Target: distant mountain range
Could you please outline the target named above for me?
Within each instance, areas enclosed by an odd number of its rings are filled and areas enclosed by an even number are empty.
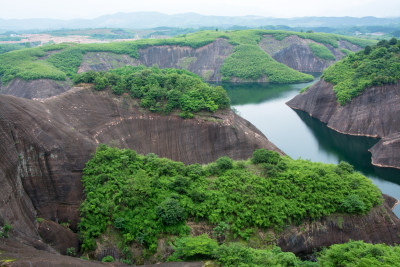
[[[184,28],[193,27],[231,27],[236,25],[250,27],[257,27],[269,25],[283,25],[293,27],[332,27],[337,28],[341,27],[358,26],[389,25],[400,25],[400,17],[394,18],[387,18],[365,17],[360,18],[352,17],[318,17],[282,18],[272,18],[256,16],[209,16],[192,13],[186,13],[173,15],[169,15],[155,12],[136,12],[134,13],[118,13],[110,15],[106,15],[91,19],[57,20],[59,19],[0,19],[0,31],[50,30],[59,29],[96,28],[102,28],[106,27],[113,28],[123,28],[144,29],[164,26],[169,27],[180,27]]]

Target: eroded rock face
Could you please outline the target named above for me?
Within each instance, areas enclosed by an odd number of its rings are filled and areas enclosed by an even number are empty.
[[[344,48],[354,52],[358,52],[361,48],[346,41],[338,41],[338,48],[335,48],[330,45],[325,45],[332,53],[336,58],[336,60],[326,60],[315,56],[308,45],[311,43],[322,45],[310,39],[304,39],[294,35],[286,37],[282,40],[277,40],[272,36],[265,35],[260,42],[260,47],[277,61],[286,65],[296,70],[306,72],[321,72],[326,68],[346,55],[340,50]]]
[[[2,202],[0,219],[12,224],[15,230],[32,237],[38,237],[35,225],[35,216],[59,223],[69,222],[72,229],[76,230],[79,217],[78,208],[83,197],[83,191],[81,182],[82,170],[99,143],[104,143],[132,149],[144,154],[151,152],[187,163],[205,163],[213,161],[222,156],[227,155],[235,159],[248,159],[255,148],[266,148],[279,151],[265,136],[252,125],[229,110],[206,116],[202,119],[185,120],[175,115],[166,116],[141,113],[129,96],[119,98],[107,92],[97,92],[87,88],[74,88],[66,93],[40,102],[11,96],[0,95],[0,177],[2,186],[0,198]]]
[[[305,223],[300,226],[293,226],[281,233],[277,244],[281,247],[283,251],[290,251],[297,254],[301,253],[305,254],[312,253],[314,249],[322,247],[327,247],[333,244],[338,244],[347,242],[350,240],[362,240],[369,243],[384,243],[389,245],[398,244],[400,241],[400,219],[396,217],[392,210],[396,200],[390,196],[384,195],[385,200],[384,204],[373,208],[367,215],[350,215],[346,214],[340,215],[331,215],[325,218],[313,222]]]
[[[340,106],[333,91],[333,85],[321,80],[309,88],[306,92],[298,95],[287,103],[292,108],[302,110],[325,123],[328,127],[341,133],[353,135],[379,137],[384,139],[379,142],[371,149],[373,160],[373,164],[380,166],[400,168],[400,140],[399,136],[400,128],[400,84],[377,86],[366,89],[363,93],[344,106]]]
[[[16,96],[30,99],[39,98],[47,98],[53,96],[58,95],[70,89],[72,84],[72,81],[58,81],[43,79],[27,81],[18,78],[13,80],[9,84],[5,85],[0,84],[0,94],[3,94]]]
[[[186,46],[167,45],[163,46],[150,46],[146,48],[139,49],[139,59],[134,59],[126,55],[119,55],[108,53],[89,53],[84,56],[83,61],[78,72],[83,72],[91,70],[98,71],[107,71],[107,70],[128,65],[134,66],[143,65],[150,67],[156,65],[161,68],[183,68],[199,75],[208,81],[221,81],[220,69],[225,58],[233,52],[233,45],[229,44],[226,39],[218,39],[215,41],[197,49]]]
[[[78,234],[74,233],[69,229],[52,221],[44,220],[39,223],[38,231],[40,235],[46,243],[50,245],[58,252],[64,255],[71,254],[71,257],[74,253],[78,253],[80,248],[79,245],[79,241]]]

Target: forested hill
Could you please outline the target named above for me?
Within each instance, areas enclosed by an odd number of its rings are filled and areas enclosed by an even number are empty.
[[[349,56],[325,70],[323,76],[325,81],[329,82],[335,85],[333,88],[339,103],[343,105],[349,102],[355,97],[362,93],[367,87],[376,86],[387,84],[395,84],[400,78],[400,41],[394,38],[389,41],[383,40],[377,43],[377,45],[371,47],[367,46],[364,50]]]
[[[244,30],[242,31],[206,31],[183,35],[168,39],[144,39],[135,41],[100,44],[78,44],[66,43],[19,50],[10,52],[0,55],[0,71],[1,81],[4,87],[17,77],[23,80],[49,79],[59,81],[64,81],[74,77],[78,71],[85,71],[89,69],[102,70],[128,65],[137,65],[141,64],[149,66],[156,64],[161,68],[168,67],[184,68],[202,76],[205,80],[264,81],[279,83],[286,83],[308,81],[312,79],[311,75],[303,74],[291,68],[307,72],[307,68],[291,66],[291,62],[297,62],[295,53],[291,53],[295,48],[304,55],[311,56],[309,66],[322,61],[322,69],[352,51],[357,51],[362,47],[374,43],[374,41],[366,40],[331,34],[315,33],[306,33],[264,30]]]

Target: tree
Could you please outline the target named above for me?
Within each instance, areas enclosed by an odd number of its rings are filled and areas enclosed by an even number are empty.
[[[364,50],[364,54],[367,55],[369,55],[371,51],[371,47],[370,46],[366,46]]]

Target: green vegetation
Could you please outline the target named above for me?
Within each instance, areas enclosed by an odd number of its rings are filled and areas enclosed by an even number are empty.
[[[20,44],[0,44],[0,54],[5,54],[3,53],[9,52],[15,50],[17,50],[30,47],[30,44],[28,43],[22,43]]]
[[[0,41],[12,41],[17,42],[22,40],[22,38],[20,37],[2,36],[0,36]]]
[[[218,247],[218,242],[215,240],[210,238],[205,234],[199,235],[201,236],[191,237],[192,236],[178,238],[174,243],[174,252],[168,259],[168,261],[191,260],[208,259],[212,258],[214,252]]]
[[[346,55],[354,53],[354,52],[344,48],[343,48],[339,50],[341,51],[341,52]]]
[[[301,94],[308,90],[311,86],[312,85],[309,85],[305,87],[300,90],[299,93]]]
[[[342,244],[337,244],[323,250],[316,255],[317,262],[302,261],[290,252],[282,252],[280,248],[275,246],[271,248],[259,249],[252,248],[242,243],[229,243],[218,246],[215,240],[211,239],[205,235],[194,237],[188,237],[178,238],[175,242],[174,249],[174,253],[168,260],[173,261],[190,260],[213,259],[222,266],[285,266],[321,266],[325,267],[346,266],[399,266],[400,258],[400,246],[388,246],[384,244],[371,244],[360,241],[352,241]]]
[[[193,117],[193,113],[204,111],[214,112],[219,109],[230,108],[230,101],[225,91],[221,86],[213,87],[203,82],[199,76],[185,70],[173,69],[160,69],[156,67],[148,68],[143,66],[133,67],[129,66],[104,72],[97,72],[91,71],[77,75],[74,79],[75,83],[94,83],[95,90],[102,90],[109,86],[114,94],[120,95],[127,92],[131,97],[140,99],[140,106],[148,109],[153,112],[163,113],[167,114],[177,109],[182,111],[181,116],[187,118]]]
[[[139,58],[139,49],[159,45],[169,45],[186,46],[197,48],[204,46],[220,38],[226,39],[230,43],[236,46],[235,52],[239,55],[232,55],[224,66],[225,74],[245,79],[257,79],[266,74],[271,82],[292,82],[302,80],[308,80],[307,76],[276,62],[257,46],[263,35],[271,35],[280,40],[288,36],[293,35],[338,47],[338,40],[345,40],[361,46],[372,45],[374,41],[366,40],[331,34],[290,32],[286,31],[260,30],[235,31],[204,31],[185,34],[166,39],[144,39],[133,41],[96,44],[75,44],[71,43],[47,45],[35,48],[17,50],[0,55],[0,73],[1,81],[5,84],[17,77],[26,80],[43,79],[63,80],[74,77],[85,53],[92,52],[106,52],[129,55],[133,58]],[[262,58],[255,60],[256,64],[252,65],[246,60],[246,56]],[[241,70],[233,63],[243,60],[245,61],[239,65],[249,70]],[[193,59],[188,59],[181,62],[182,67],[188,66]],[[49,56],[48,52],[53,52]],[[255,51],[251,52],[252,47]]]
[[[363,39],[346,36],[341,35],[324,33],[302,32],[298,32],[278,30],[276,31],[268,30],[266,34],[270,34],[274,36],[274,38],[278,40],[282,40],[286,37],[292,35],[296,35],[304,39],[310,39],[316,42],[324,44],[333,46],[334,48],[338,48],[338,41],[343,40],[359,46],[364,47],[368,45],[372,45],[376,43],[376,40]]]
[[[365,243],[362,241],[351,241],[344,244],[337,244],[333,245],[328,249],[323,250],[318,257],[318,262],[320,266],[328,267],[341,266],[400,266],[400,246],[388,246],[384,244],[373,244]]]
[[[221,68],[221,74],[225,77],[235,77],[247,80],[256,80],[266,76],[269,81],[275,83],[295,83],[297,82],[312,81],[314,76],[308,74],[304,74],[294,70],[281,63],[279,63],[273,59],[258,46],[256,45],[245,44],[243,45],[239,45],[235,47],[233,54],[226,58],[222,67]]]
[[[348,55],[347,57],[326,69],[323,74],[324,80],[333,84],[334,84],[334,89],[338,102],[342,105],[344,105],[360,94],[365,89],[372,86],[377,86],[385,84],[395,84],[400,78],[400,43],[394,38],[389,41],[384,40],[380,41],[377,45],[372,47],[368,46],[363,50],[357,53]]]
[[[6,222],[5,222],[3,227],[0,227],[0,237],[8,238],[8,233],[12,228],[12,226]]]
[[[234,161],[226,157],[204,166],[196,164],[186,166],[182,163],[159,157],[153,154],[142,156],[131,150],[121,150],[100,145],[92,159],[87,163],[82,180],[86,197],[80,208],[81,220],[79,227],[83,242],[82,247],[86,252],[96,248],[95,240],[110,227],[116,229],[120,234],[123,244],[128,245],[135,242],[155,253],[158,238],[167,235],[175,235],[183,237],[189,234],[190,230],[186,223],[186,217],[195,220],[203,220],[209,224],[217,225],[223,221],[230,227],[221,226],[223,234],[227,231],[235,238],[240,237],[246,240],[250,238],[256,228],[281,230],[287,225],[293,223],[298,224],[307,219],[317,219],[335,212],[346,213],[367,213],[373,206],[382,203],[380,190],[371,181],[353,170],[351,165],[343,162],[338,165],[315,163],[304,160],[293,160],[288,157],[281,157],[276,152],[256,151],[252,161],[259,164],[253,164],[249,161]],[[357,209],[349,208],[349,203],[357,203]]]
[[[102,262],[114,262],[114,258],[112,256],[108,255],[109,256],[106,256],[102,258]]]
[[[66,80],[66,74],[57,68],[49,62],[43,60],[39,60],[40,58],[45,56],[47,54],[40,48],[28,48],[26,49],[16,50],[0,55],[0,75],[2,78],[2,83],[6,84],[15,78],[20,78],[26,80],[33,80],[37,79],[44,78],[55,80]]]
[[[185,261],[211,259],[215,259],[217,263],[223,266],[303,266],[318,266],[318,263],[303,262],[290,252],[282,252],[280,248],[276,247],[265,249],[255,249],[240,243],[230,243],[219,246],[216,241],[204,234],[196,237],[186,237],[178,238],[174,243],[174,252],[168,259],[168,261]]]
[[[77,256],[75,247],[69,247],[71,248],[67,248],[66,253],[66,255],[70,256],[75,257]]]
[[[233,243],[226,245],[222,245],[214,251],[214,256],[217,262],[223,266],[252,266],[256,267],[260,266],[318,266],[318,263],[307,262],[303,262],[296,257],[294,253],[288,252],[282,252],[279,247],[274,247],[271,249],[255,249],[239,243]]]
[[[329,60],[336,60],[335,56],[332,53],[326,46],[314,43],[309,43],[309,46],[314,55],[322,59]]]

